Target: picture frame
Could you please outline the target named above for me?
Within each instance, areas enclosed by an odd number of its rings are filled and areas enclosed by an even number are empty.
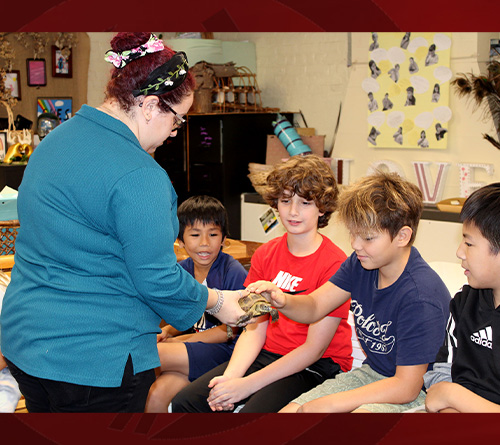
[[[4,160],[7,150],[7,131],[5,130],[1,130],[0,133],[0,162]]]
[[[52,45],[52,76],[55,77],[72,78],[72,51],[70,50],[69,56],[65,57],[61,49],[54,45]]]
[[[28,86],[34,86],[38,87],[41,86],[46,86],[46,70],[45,59],[27,59],[27,82]]]
[[[11,90],[11,96],[17,100],[21,100],[21,92],[20,71],[18,70],[11,70],[10,72],[6,72],[5,78],[4,79],[6,88]]]
[[[72,117],[72,97],[38,97],[37,100],[37,117],[44,113],[51,113],[57,116],[61,124]]]
[[[490,39],[490,53],[489,58],[490,62],[492,61],[496,61],[500,62],[500,39]]]

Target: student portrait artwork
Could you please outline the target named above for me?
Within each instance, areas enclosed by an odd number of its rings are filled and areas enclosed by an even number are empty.
[[[368,96],[367,125],[367,147],[379,146],[389,148],[446,149],[448,140],[447,127],[452,114],[449,104],[449,87],[452,76],[450,67],[451,33],[414,32],[410,33],[373,32],[364,34],[368,40],[367,71],[361,82],[362,91]],[[440,130],[441,126],[445,131]]]
[[[61,49],[53,45],[52,48],[52,77],[59,77],[72,78],[72,50],[65,48]]]

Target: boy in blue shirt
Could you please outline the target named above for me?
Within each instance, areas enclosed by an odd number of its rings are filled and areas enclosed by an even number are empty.
[[[151,387],[146,405],[146,412],[167,412],[171,400],[179,391],[201,375],[229,359],[234,348],[235,338],[228,339],[227,328],[214,317],[206,312],[190,331],[180,332],[169,325],[162,328],[162,333],[158,335],[158,349],[161,365],[161,373]],[[220,201],[213,197],[202,195],[189,198],[178,207],[179,231],[179,246],[185,249],[189,257],[180,263],[197,281],[211,288],[229,290],[241,290],[248,271],[236,260],[221,250],[227,235],[228,219],[226,210]],[[236,328],[232,329],[236,334]]]
[[[500,388],[499,355],[500,347],[500,230],[499,222],[500,214],[500,182],[482,187],[471,194],[464,203],[460,217],[463,224],[463,239],[457,251],[457,257],[461,260],[469,285],[464,285],[451,301],[445,340],[437,356],[433,371],[429,371],[424,377],[428,390],[425,405],[428,412],[500,412]]]
[[[422,193],[417,186],[391,173],[378,172],[366,177],[344,190],[339,199],[339,215],[351,234],[351,244],[354,251],[330,280],[309,295],[287,295],[270,282],[257,282],[248,286],[248,290],[266,294],[271,297],[275,306],[288,317],[303,323],[312,323],[351,298],[351,308],[358,338],[366,356],[362,366],[328,380],[302,395],[283,408],[280,412],[402,412],[422,405],[424,401],[423,375],[434,360],[443,338],[450,296],[446,287],[439,277],[422,258],[413,244],[423,207]]]

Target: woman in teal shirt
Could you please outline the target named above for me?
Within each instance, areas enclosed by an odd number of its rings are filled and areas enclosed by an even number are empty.
[[[15,264],[1,314],[2,338],[1,350],[25,397],[28,412],[143,412],[148,391],[155,378],[154,368],[159,366],[156,339],[161,318],[181,331],[193,326],[207,308],[224,323],[232,325],[243,312],[237,304],[238,292],[209,289],[195,281],[177,262],[173,247],[178,232],[177,197],[167,174],[150,155],[167,137],[176,135],[193,101],[194,80],[189,73],[185,53],[175,53],[152,33],[118,33],[111,42],[112,48],[104,58],[113,64],[104,104],[96,108],[84,105],[73,117],[47,135],[33,153],[25,171],[18,197],[19,232],[16,242]]]

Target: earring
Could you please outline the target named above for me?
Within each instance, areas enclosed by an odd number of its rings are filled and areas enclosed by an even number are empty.
[[[149,123],[151,118],[148,119],[147,117],[146,122],[148,125]]]

